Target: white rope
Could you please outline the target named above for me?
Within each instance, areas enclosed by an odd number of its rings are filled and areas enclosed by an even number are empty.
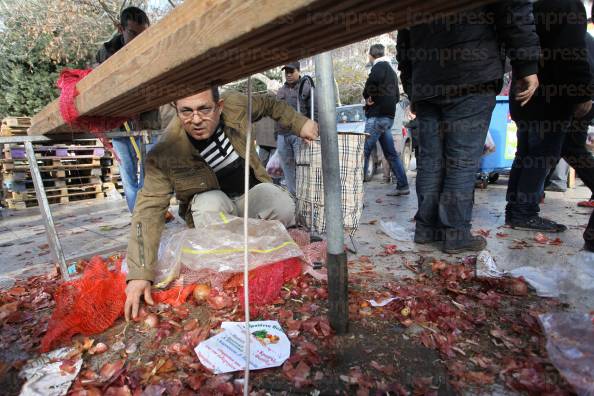
[[[248,235],[248,223],[250,176],[251,143],[252,121],[252,82],[250,76],[247,81],[248,99],[247,114],[248,118],[246,136],[246,145],[244,173],[244,283],[244,298],[245,320],[245,357],[246,365],[245,365],[243,390],[244,396],[249,396],[249,383],[250,345],[251,337],[249,324],[250,322],[249,296],[249,277],[248,270],[249,258]]]

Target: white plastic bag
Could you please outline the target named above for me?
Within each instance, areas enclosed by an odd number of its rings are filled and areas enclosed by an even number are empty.
[[[244,255],[243,218],[212,213],[202,215],[202,224],[196,224],[196,228],[184,230],[162,239],[159,251],[159,258],[155,272],[155,283],[157,287],[164,287],[179,276],[183,268],[193,276],[192,284],[199,279],[208,279],[214,277],[220,282],[234,274],[243,271],[244,261]],[[249,270],[251,270],[263,265],[274,263],[291,258],[303,256],[302,251],[289,235],[282,223],[274,220],[248,219]]]
[[[486,140],[484,146],[483,155],[486,155],[492,153],[496,151],[496,146],[491,134],[489,130],[486,137]]]
[[[547,339],[546,347],[548,355],[552,363],[573,387],[579,396],[594,396],[594,343],[594,319],[591,314],[568,312],[541,314],[539,318]]]
[[[404,227],[400,226],[395,222],[386,222],[380,219],[380,227],[383,232],[390,237],[395,240],[400,241],[412,241],[414,238],[414,229],[405,229]]]
[[[272,156],[269,160],[266,167],[266,170],[269,175],[273,177],[278,178],[283,176],[283,172],[281,163],[280,156],[277,149]]]

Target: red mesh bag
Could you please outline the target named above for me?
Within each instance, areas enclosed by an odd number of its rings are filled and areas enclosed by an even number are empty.
[[[172,306],[178,306],[186,302],[189,296],[192,294],[196,284],[192,284],[184,287],[178,286],[173,287],[167,290],[156,292],[151,293],[154,303],[161,303],[168,304]]]
[[[54,296],[56,306],[49,322],[47,331],[41,343],[41,352],[47,352],[59,343],[69,341],[73,335],[80,333],[88,335],[99,333],[109,328],[123,312],[125,300],[125,275],[120,271],[121,259],[116,262],[116,269],[112,271],[108,269],[107,265],[101,257],[96,256],[92,258],[86,267],[81,278],[63,284],[58,287]]]
[[[86,76],[94,69],[77,69],[63,68],[56,84],[61,91],[59,102],[60,113],[64,121],[70,126],[94,133],[101,142],[114,156],[119,161],[117,156],[110,141],[103,132],[120,127],[128,118],[120,117],[80,116],[74,100],[79,93],[75,85]]]
[[[280,291],[284,283],[299,276],[303,270],[300,258],[292,258],[259,267],[249,272],[249,301],[250,305],[263,305],[270,304],[280,296]],[[226,287],[238,287],[238,295],[242,306],[244,305],[243,294],[243,274],[236,274],[226,283]]]

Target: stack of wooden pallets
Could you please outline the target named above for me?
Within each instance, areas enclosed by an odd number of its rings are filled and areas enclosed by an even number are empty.
[[[67,143],[37,144],[33,146],[46,193],[49,203],[66,203],[79,200],[92,199],[103,199],[107,189],[121,187],[117,165],[98,139],[78,139]],[[3,205],[11,209],[22,209],[37,205],[36,195],[32,181],[28,162],[23,144],[3,144],[0,160],[2,175],[2,181]],[[13,117],[2,121],[3,133],[16,133],[21,125],[26,125],[29,119]],[[9,120],[18,120],[18,125]]]
[[[7,117],[2,120],[0,131],[0,136],[8,137],[11,136],[18,136],[27,135],[27,130],[31,125],[31,119],[28,117]]]

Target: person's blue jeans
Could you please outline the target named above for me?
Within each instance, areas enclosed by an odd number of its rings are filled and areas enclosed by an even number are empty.
[[[112,144],[116,153],[119,158],[119,168],[125,196],[129,210],[132,214],[135,204],[136,198],[138,191],[142,188],[144,179],[144,171],[143,166],[139,166],[139,161],[134,148],[129,137],[112,138]],[[139,150],[141,146],[141,137],[135,137]],[[145,145],[147,154],[155,143]],[[140,172],[137,171],[140,167]]]
[[[416,188],[418,201],[418,211],[416,215],[416,234],[426,235],[441,229],[445,232],[446,240],[450,234],[463,238],[469,237],[471,222],[475,181],[491,117],[495,104],[495,93],[454,97],[439,96],[415,103],[418,126],[418,143]]]
[[[402,162],[398,153],[396,150],[391,130],[394,120],[388,117],[371,117],[366,120],[365,127],[365,133],[370,134],[365,142],[364,151],[364,173],[366,176],[369,163],[369,159],[372,151],[379,140],[384,155],[397,179],[397,189],[403,189],[408,187],[408,182]]]
[[[277,135],[277,150],[279,154],[285,180],[286,186],[290,193],[294,195],[296,194],[296,159],[301,142],[299,137],[292,135]]]

